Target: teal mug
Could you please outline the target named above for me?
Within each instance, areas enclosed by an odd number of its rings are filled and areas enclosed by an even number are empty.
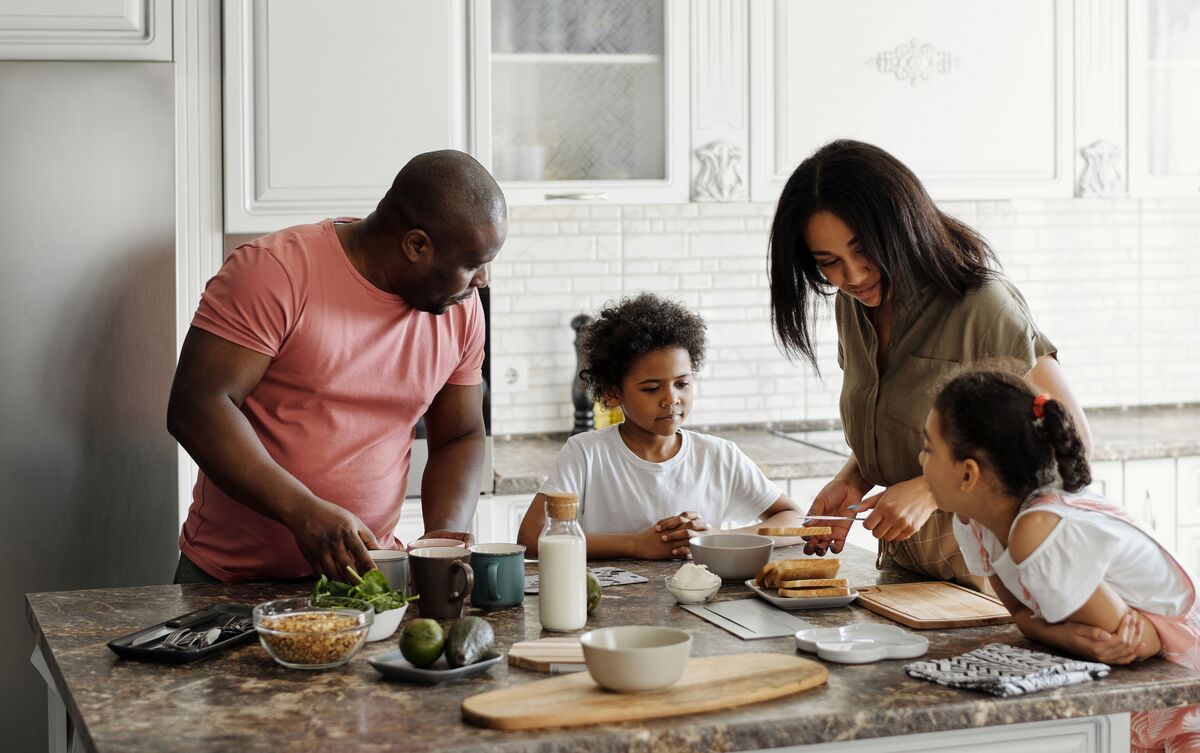
[[[515,606],[522,602],[524,594],[524,559],[525,547],[517,544],[493,543],[470,546],[471,567],[474,572],[474,585],[471,595],[471,602],[473,606],[489,609]]]

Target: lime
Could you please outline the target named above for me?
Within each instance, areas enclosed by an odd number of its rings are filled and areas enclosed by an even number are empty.
[[[601,589],[601,585],[598,579],[590,569],[586,572],[587,594],[587,613],[591,613],[599,604],[602,596]]]
[[[427,667],[433,664],[442,653],[445,643],[445,638],[442,628],[436,621],[426,618],[418,618],[408,623],[402,632],[400,639],[400,649],[403,657],[416,667]]]

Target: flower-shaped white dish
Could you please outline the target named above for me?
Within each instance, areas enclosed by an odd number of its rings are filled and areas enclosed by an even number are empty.
[[[887,659],[910,659],[923,655],[928,649],[928,639],[895,626],[869,623],[862,623],[830,628],[811,628],[798,631],[795,635],[797,648],[806,652],[815,653],[822,659],[845,664],[861,664]]]

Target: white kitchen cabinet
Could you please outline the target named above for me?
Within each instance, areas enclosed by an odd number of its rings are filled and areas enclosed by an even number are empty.
[[[688,25],[689,3],[684,0],[477,0],[472,7],[475,153],[501,183],[510,205],[554,203],[667,203],[688,201]]]
[[[1124,498],[1124,480],[1123,471],[1124,465],[1123,461],[1103,461],[1090,463],[1092,477],[1091,488],[1097,491],[1114,505],[1122,506]]]
[[[535,493],[513,495],[483,495],[480,499],[476,517],[477,524],[475,534],[476,540],[481,543],[515,543],[521,522]]]
[[[1171,196],[1196,197],[1200,187],[1200,121],[1200,4],[1192,0],[1128,0],[1130,193],[1137,196]]]
[[[1200,525],[1200,457],[1181,457],[1176,460],[1176,477],[1177,523],[1180,527]]]
[[[1072,196],[1073,192],[1073,3],[1069,0],[1023,0],[1000,3],[964,3],[957,0],[859,0],[831,3],[752,0],[750,28],[751,199],[774,202],[795,166],[819,146],[835,138],[852,138],[880,145],[913,169],[936,199],[969,199]]]
[[[225,5],[224,41],[225,223],[229,233],[259,233],[339,214],[362,215],[374,209],[398,171],[416,153],[445,148],[468,149],[467,0],[358,0],[349,4],[305,0],[228,0]]]
[[[172,0],[28,0],[0,0],[0,60],[43,60],[172,61]]]
[[[1155,536],[1157,540],[1174,553],[1176,549],[1176,468],[1174,458],[1158,458],[1126,461],[1124,465],[1124,507]]]

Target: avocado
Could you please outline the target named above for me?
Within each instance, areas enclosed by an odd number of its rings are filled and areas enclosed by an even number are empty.
[[[601,585],[598,579],[590,569],[586,572],[587,594],[587,613],[589,614],[599,605],[601,598]]]
[[[469,616],[461,619],[451,627],[446,637],[445,652],[448,663],[453,667],[460,667],[469,665],[479,661],[485,657],[493,646],[495,639],[493,628],[485,619],[475,616]]]

